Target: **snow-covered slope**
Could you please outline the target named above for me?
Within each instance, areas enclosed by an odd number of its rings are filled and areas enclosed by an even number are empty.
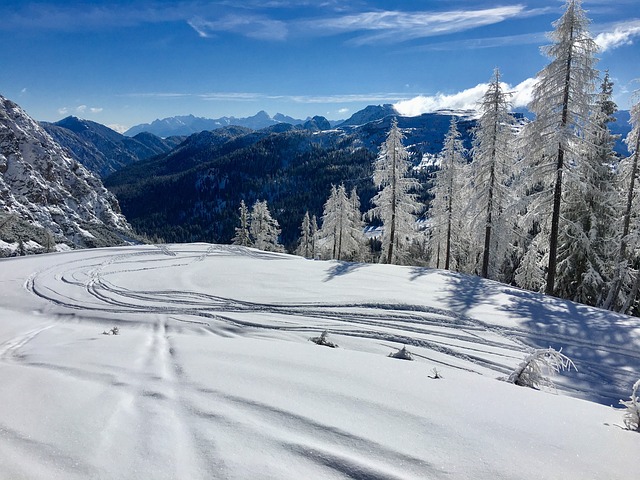
[[[116,198],[104,188],[101,182],[81,165],[70,158],[66,152],[32,119],[16,104],[0,96],[0,211],[2,215],[1,224],[8,230],[12,224],[22,223],[41,231],[48,231],[57,243],[64,242],[79,246],[102,246],[122,243],[115,231],[130,233],[128,224],[120,211]],[[20,238],[25,242],[32,238],[25,232],[26,238]],[[12,220],[4,223],[8,215],[12,215]]]
[[[238,247],[189,244],[96,249],[0,260],[0,406],[0,478],[23,479],[445,479],[629,479],[637,469],[640,435],[622,429],[622,411],[589,400],[611,403],[627,397],[640,372],[640,324],[638,319],[615,315],[469,277],[429,269],[314,261]],[[579,371],[562,377],[557,391],[541,392],[498,381],[519,363],[528,346],[561,347],[574,360]],[[307,340],[325,330],[339,348],[324,348]],[[386,357],[404,345],[414,354],[414,363]],[[444,378],[432,379],[434,366]],[[118,326],[119,335],[102,334]]]

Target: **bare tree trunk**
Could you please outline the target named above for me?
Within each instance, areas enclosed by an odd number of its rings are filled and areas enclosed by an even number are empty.
[[[640,146],[640,132],[639,130],[636,140],[631,173],[629,188],[627,192],[627,201],[623,221],[623,228],[618,258],[618,264],[616,272],[616,278],[603,307],[607,309],[613,309],[622,286],[622,272],[623,268],[627,268],[628,264],[626,257],[627,244],[627,240],[630,230],[631,213],[632,211],[635,185],[635,179],[637,174]]]
[[[560,213],[562,194],[562,182],[565,150],[563,145],[559,142],[558,147],[556,170],[556,179],[554,188],[553,203],[553,213],[552,211],[548,270],[545,294],[554,295],[557,263],[557,253],[559,229]],[[565,76],[565,80],[563,96],[562,115],[560,129],[565,130],[568,120],[568,110],[571,80],[572,48],[568,55]],[[573,29],[571,37],[573,38]]]
[[[396,211],[397,207],[396,203],[397,191],[397,147],[394,145],[392,160],[392,185],[391,183],[392,192],[391,204],[392,212],[390,230],[390,235],[387,257],[387,264],[393,264],[393,257],[396,232]]]
[[[497,132],[497,123],[498,101],[497,98],[494,106],[494,110],[496,121],[494,122],[493,129],[490,176],[488,193],[487,210],[485,232],[485,236],[483,256],[483,261],[481,275],[484,278],[488,278],[488,272],[490,260],[490,252],[491,244],[493,204],[494,197],[495,179],[496,142]]]
[[[445,258],[445,262],[444,269],[449,270],[450,266],[451,248],[452,212],[452,189],[451,187],[448,202],[448,209],[447,232],[446,239]]]

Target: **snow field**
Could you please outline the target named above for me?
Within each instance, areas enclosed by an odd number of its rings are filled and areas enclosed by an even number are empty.
[[[639,374],[638,321],[469,278],[431,270],[312,261],[236,247],[190,244],[89,250],[0,261],[0,382],[0,478],[30,479],[201,478],[319,478],[414,479],[427,478],[530,479],[625,478],[633,471],[640,436],[622,429],[622,411],[577,398],[608,399],[624,386],[623,399]],[[527,345],[548,346],[548,341],[571,350],[580,373],[564,377],[557,392],[539,392],[496,381],[519,363]],[[307,340],[325,330],[340,349],[323,348]],[[406,344],[416,360],[410,363],[385,356]],[[116,324],[120,335],[102,335]],[[435,366],[445,378],[430,379]]]

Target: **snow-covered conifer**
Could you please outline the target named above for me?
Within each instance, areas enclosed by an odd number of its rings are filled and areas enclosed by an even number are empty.
[[[543,238],[543,233],[539,233],[531,242],[523,255],[519,265],[515,272],[514,280],[519,287],[536,292],[542,291],[545,281],[544,269],[543,265],[544,261],[544,254],[542,250],[538,245]]]
[[[255,248],[266,251],[282,252],[285,250],[278,241],[278,237],[280,234],[280,230],[278,222],[271,215],[266,201],[256,201],[253,206],[250,218],[250,226],[249,230],[253,241],[252,243]]]
[[[239,217],[239,226],[235,228],[235,235],[232,240],[232,245],[249,246],[252,244],[249,231],[249,212],[243,199],[241,202],[239,209],[240,216]]]
[[[362,224],[357,193],[353,191],[351,199],[347,196],[345,187],[342,183],[339,187],[332,186],[331,193],[325,204],[321,227],[318,233],[319,242],[323,245],[326,258],[341,260],[356,260],[363,248],[364,240],[362,229]]]
[[[312,215],[310,222],[310,234],[312,245],[311,249],[313,253],[313,259],[318,258],[318,242],[317,244],[318,236],[318,226],[317,219],[316,215]]]
[[[474,132],[470,181],[471,189],[470,206],[472,232],[473,238],[477,239],[475,243],[483,246],[481,277],[497,279],[501,264],[506,257],[510,242],[510,225],[504,216],[510,202],[509,185],[515,154],[512,146],[515,138],[514,119],[510,112],[509,93],[504,92],[500,80],[500,73],[497,68],[480,105],[481,114]]]
[[[467,253],[464,247],[462,223],[463,223],[463,191],[465,183],[464,171],[466,166],[465,155],[466,151],[461,141],[456,119],[452,117],[449,130],[445,138],[443,148],[440,154],[440,168],[437,172],[433,189],[434,198],[430,206],[429,216],[431,220],[431,231],[430,244],[432,263],[434,267],[454,270],[458,270]]]
[[[374,207],[368,212],[369,218],[378,218],[383,222],[382,251],[381,262],[392,264],[403,263],[406,259],[408,248],[415,231],[415,214],[419,211],[420,207],[413,192],[419,188],[419,183],[413,178],[408,175],[411,165],[409,159],[409,153],[402,143],[404,136],[398,127],[397,120],[393,118],[386,140],[381,147],[375,165],[373,180],[379,191],[372,200]]]
[[[595,67],[597,46],[589,34],[589,21],[581,5],[581,0],[567,0],[564,15],[552,25],[556,28],[550,35],[553,44],[542,49],[552,61],[538,74],[532,100],[528,107],[535,115],[535,119],[526,130],[528,137],[526,152],[528,175],[538,187],[529,189],[532,204],[528,211],[537,217],[536,221],[547,223],[549,235],[547,276],[545,290],[549,295],[554,293],[558,258],[557,254],[563,197],[564,173],[582,161],[580,157],[585,151],[584,140],[580,135],[588,123],[590,110],[594,102],[594,83],[598,76]]]
[[[640,380],[638,380],[633,387],[630,400],[626,401],[620,400],[620,404],[626,407],[624,422],[627,428],[640,433],[640,399],[638,395],[640,388]]]
[[[616,261],[615,271],[608,296],[604,305],[605,308],[626,312],[634,302],[638,292],[640,280],[639,267],[640,230],[638,226],[640,220],[637,210],[639,193],[636,185],[640,179],[640,101],[631,108],[631,116],[630,121],[632,128],[625,140],[631,155],[621,161],[621,200],[623,216]]]
[[[314,258],[315,254],[314,248],[315,244],[312,233],[311,222],[310,216],[308,211],[306,211],[300,229],[301,234],[299,239],[298,246],[295,252],[298,255],[307,258]]]
[[[600,95],[582,135],[585,140],[576,146],[582,149],[579,153],[579,160],[566,173],[566,187],[563,199],[562,220],[559,232],[558,265],[555,292],[560,297],[591,305],[600,305],[604,300],[606,283],[611,273],[610,261],[615,247],[615,227],[617,214],[615,206],[617,200],[613,172],[617,159],[614,147],[616,137],[611,134],[608,125],[617,107],[611,98],[613,85],[606,73],[602,85]]]

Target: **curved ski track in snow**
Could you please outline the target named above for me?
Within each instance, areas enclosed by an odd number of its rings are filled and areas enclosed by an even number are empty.
[[[494,378],[506,376],[522,359],[528,346],[560,346],[572,352],[580,371],[561,383],[558,388],[574,396],[606,401],[627,392],[629,373],[640,366],[640,353],[636,346],[531,328],[504,315],[490,321],[447,302],[429,278],[409,280],[408,269],[387,270],[379,266],[354,266],[336,275],[333,262],[316,262],[239,247],[191,244],[106,249],[46,257],[49,265],[27,277],[22,292],[32,294],[40,306],[35,324],[0,343],[0,367],[26,373],[63,397],[51,400],[58,408],[44,437],[29,421],[0,417],[0,437],[11,440],[7,448],[0,440],[0,472],[16,478],[235,478],[340,478],[363,479],[455,478],[456,465],[433,460],[448,455],[426,437],[449,434],[397,399],[379,399],[375,394],[385,387],[375,384],[357,399],[330,381],[335,372],[301,360],[309,349],[334,358],[358,359],[364,365],[406,345],[417,361],[407,367],[424,370],[424,380],[435,366],[442,372],[469,372]],[[92,419],[76,431],[95,432],[69,440],[63,435],[74,426],[58,425],[56,417]],[[377,273],[402,274],[400,293],[386,295]],[[325,330],[341,347],[335,351],[315,346],[306,340]],[[411,430],[422,442],[403,446],[393,442]],[[401,293],[404,287],[426,292],[424,299]],[[480,465],[478,478],[494,478],[496,472]],[[394,431],[392,436],[372,425],[370,418]],[[84,401],[78,405],[64,400],[65,392]],[[328,414],[348,408],[339,421]],[[118,325],[121,335],[101,335]],[[288,361],[289,350],[294,352],[300,365]],[[261,452],[254,464],[246,452]],[[296,371],[307,366],[310,380]],[[346,365],[342,371],[347,382],[352,374]],[[292,395],[291,403],[282,401],[282,392]],[[19,461],[29,457],[28,467]]]
[[[392,350],[407,344],[418,357],[440,366],[459,368],[486,374],[492,372],[497,376],[508,374],[522,358],[528,346],[546,347],[550,345],[570,351],[578,366],[580,381],[566,387],[575,395],[587,397],[593,394],[591,385],[606,376],[610,386],[600,393],[614,401],[628,390],[628,368],[624,365],[602,365],[602,357],[614,355],[627,358],[629,364],[640,365],[640,353],[635,345],[613,344],[601,339],[585,339],[572,335],[537,331],[516,326],[494,325],[450,309],[421,304],[319,301],[315,298],[296,303],[258,302],[220,296],[214,291],[193,291],[182,289],[145,289],[143,284],[133,288],[117,283],[132,274],[178,278],[189,274],[190,265],[207,260],[214,270],[219,258],[249,257],[258,261],[288,261],[286,256],[233,246],[213,245],[161,245],[155,249],[143,248],[122,254],[97,256],[50,267],[33,275],[26,284],[27,288],[38,296],[65,308],[81,311],[83,317],[106,312],[125,316],[127,322],[147,323],[150,314],[166,315],[169,320],[185,329],[222,335],[253,335],[257,332],[297,332],[311,335],[324,330],[330,334],[363,339],[375,339]],[[599,352],[593,359],[579,357],[582,351]]]

